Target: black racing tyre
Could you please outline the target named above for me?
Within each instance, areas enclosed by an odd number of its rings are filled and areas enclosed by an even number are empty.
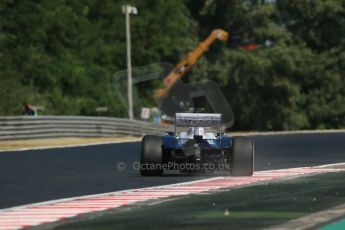
[[[251,138],[245,137],[234,137],[232,141],[232,146],[231,163],[230,168],[232,177],[233,176],[252,176],[252,175],[254,171],[254,143]]]
[[[157,167],[162,166],[163,159],[162,146],[162,138],[159,136],[149,135],[145,135],[142,140],[142,144],[140,161],[141,165],[140,170],[140,174],[143,176],[159,176],[163,174],[163,169],[157,169]],[[150,164],[151,165],[158,166],[153,169],[149,167],[145,167],[149,165]]]

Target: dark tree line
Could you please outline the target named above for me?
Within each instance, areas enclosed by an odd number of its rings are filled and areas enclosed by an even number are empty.
[[[161,62],[170,62],[174,64],[215,28],[223,28],[230,32],[230,38],[227,44],[215,43],[186,77],[186,81],[205,79],[212,79],[220,84],[235,113],[236,119],[234,130],[280,130],[326,128],[340,128],[345,126],[345,0],[288,0],[266,1],[221,0],[177,1],[151,0],[140,1],[90,0],[61,1],[39,0],[1,0],[0,8],[0,115],[19,115],[22,102],[26,100],[36,105],[45,106],[44,114],[96,115],[95,107],[108,106],[108,116],[126,116],[126,110],[112,84],[112,78],[115,72],[126,69],[126,59],[124,17],[121,10],[122,4],[129,3],[135,5],[139,11],[139,15],[131,17],[133,66],[141,66]],[[157,83],[143,83],[144,92],[147,106],[152,102],[151,93]],[[248,44],[255,48],[247,50]]]

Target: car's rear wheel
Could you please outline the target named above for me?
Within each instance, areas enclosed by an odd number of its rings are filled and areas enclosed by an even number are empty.
[[[161,168],[163,159],[162,144],[162,138],[159,136],[149,135],[145,135],[142,140],[141,156],[140,161],[141,165],[140,170],[140,174],[143,176],[159,176],[163,174],[163,169]]]
[[[230,171],[231,169],[231,175],[234,176],[250,176],[253,174],[254,170],[254,143],[251,138],[245,137],[234,137],[232,141],[232,145],[231,164]]]

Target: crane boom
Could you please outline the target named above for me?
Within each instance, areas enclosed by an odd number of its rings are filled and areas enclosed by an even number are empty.
[[[189,71],[192,66],[196,64],[198,60],[203,53],[208,50],[209,46],[217,40],[223,41],[227,40],[229,36],[227,32],[221,29],[214,29],[211,33],[205,40],[198,45],[196,49],[188,53],[187,57],[180,61],[176,66],[165,78],[163,82],[164,86],[161,88],[154,91],[154,97],[157,99],[164,97],[172,86],[175,85],[178,80]]]

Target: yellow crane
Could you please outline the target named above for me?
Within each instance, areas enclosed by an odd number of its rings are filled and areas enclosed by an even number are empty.
[[[187,57],[180,61],[176,66],[165,78],[163,82],[163,87],[155,90],[154,93],[154,97],[158,100],[164,98],[167,94],[172,86],[174,86],[179,79],[190,70],[192,66],[196,64],[198,60],[203,53],[208,50],[209,46],[217,40],[217,39],[224,42],[228,39],[229,35],[227,32],[221,29],[214,29],[211,33],[205,40],[198,45],[196,49],[188,53]]]

